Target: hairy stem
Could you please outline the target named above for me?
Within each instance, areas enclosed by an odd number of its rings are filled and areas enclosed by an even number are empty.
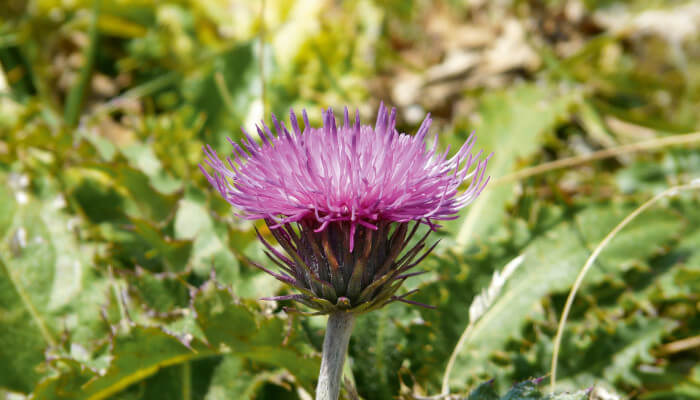
[[[355,322],[355,314],[344,312],[337,312],[329,315],[323,346],[322,360],[316,392],[316,400],[337,400],[339,396],[343,367],[351,333]]]

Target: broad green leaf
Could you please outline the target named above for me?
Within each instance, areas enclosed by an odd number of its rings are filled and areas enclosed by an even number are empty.
[[[189,264],[198,276],[207,277],[214,271],[218,281],[232,286],[235,294],[240,297],[255,298],[273,296],[281,286],[280,282],[268,275],[263,273],[245,262],[240,263],[231,248],[237,248],[239,252],[263,264],[271,263],[262,250],[262,246],[252,232],[245,233],[236,229],[232,230],[220,222],[215,221],[210,210],[207,209],[204,193],[194,188],[188,188],[184,198],[179,202],[174,225],[175,238],[180,239],[193,240],[191,260]],[[213,195],[218,197],[218,192]]]
[[[128,193],[117,185],[109,172],[99,168],[70,168],[63,175],[67,183],[71,197],[73,197],[88,219],[94,223],[113,221],[123,221],[128,213],[138,213],[137,208],[129,198]]]
[[[641,264],[651,257],[663,253],[667,250],[665,246],[670,240],[676,238],[683,230],[685,224],[678,214],[673,211],[654,209],[640,215],[625,228],[602,252],[596,262],[596,267],[589,272],[588,280],[598,280],[601,274],[609,273],[618,274],[636,264]],[[586,209],[574,218],[582,239],[590,250],[595,248],[603,237],[607,234],[635,208],[613,205]]]
[[[234,298],[230,291],[218,286],[213,282],[207,282],[193,298],[193,306],[197,316],[197,321],[211,345],[216,346],[223,344],[232,344],[239,341],[244,342],[254,336],[258,328],[258,322],[254,313]]]
[[[19,277],[14,274],[7,265],[0,260],[0,326],[2,330],[0,334],[0,356],[4,361],[0,366],[0,385],[9,389],[24,392],[29,392],[40,376],[34,370],[43,360],[43,352],[50,343],[55,342],[54,333],[49,331],[48,324],[38,312],[27,293],[25,288],[18,283]]]
[[[538,379],[536,380],[531,380],[519,383],[513,386],[504,396],[500,397],[500,400],[535,400],[539,399],[546,400],[587,400],[589,397],[589,392],[584,390],[574,393],[543,394],[538,386],[543,379]]]
[[[10,192],[10,188],[6,185],[0,185],[0,238],[4,237],[11,225],[14,214],[17,207],[14,197],[14,194]]]
[[[565,289],[572,283],[578,270],[582,266],[588,251],[578,241],[576,230],[567,221],[550,230],[545,236],[534,241],[526,250],[523,263],[505,286],[500,295],[474,326],[468,341],[457,357],[450,381],[452,385],[458,385],[478,373],[483,373],[486,362],[491,352],[502,348],[509,338],[518,334],[520,328],[536,303],[551,291]]]
[[[488,165],[487,172],[493,179],[499,178],[513,171],[518,159],[529,157],[537,152],[543,135],[553,129],[558,122],[567,116],[571,107],[581,100],[581,91],[571,90],[563,93],[550,85],[524,84],[509,90],[491,93],[483,97],[478,111],[479,119],[473,127],[478,138],[476,146],[484,149],[485,154],[494,153]],[[472,240],[487,232],[502,219],[507,201],[511,200],[514,184],[508,183],[497,186],[490,184],[466,210],[464,215],[457,221],[458,227],[450,224],[450,230],[456,234],[456,241],[459,246],[463,247]]]
[[[593,248],[615,224],[610,217],[612,210],[605,208],[581,213],[574,219],[584,225],[594,223],[608,226],[608,230],[602,227],[591,236],[583,235],[579,223],[563,222],[532,242],[524,251],[525,258],[522,264],[506,285],[501,294],[479,320],[475,323],[464,348],[460,349],[450,381],[455,386],[487,370],[487,361],[491,353],[502,348],[509,338],[519,335],[520,330],[537,302],[547,294],[568,289]],[[682,226],[681,218],[665,212],[657,213],[652,212],[644,221],[634,221],[613,240],[610,246],[624,246],[625,242],[633,241],[647,252],[662,245],[673,238]],[[637,251],[622,257],[619,253],[616,266],[620,267],[619,262],[635,258]],[[625,214],[617,214],[622,219]]]
[[[165,191],[157,187],[154,182],[152,176],[147,173],[123,166],[119,166],[116,170],[116,175],[113,179],[124,189],[129,193],[134,204],[139,211],[139,214],[129,214],[132,216],[140,216],[151,219],[155,221],[162,221],[170,217],[175,204],[176,198],[172,190]]]
[[[97,152],[102,160],[106,162],[111,162],[115,157],[117,149],[113,142],[94,132],[88,132],[79,130],[80,135],[91,144]]]
[[[13,219],[3,227],[6,233],[0,242],[0,341],[0,354],[5,362],[0,365],[0,385],[15,390],[28,392],[42,374],[38,367],[44,362],[44,353],[47,347],[58,345],[60,328],[93,323],[83,318],[99,318],[98,314],[90,314],[93,309],[86,303],[78,304],[82,290],[92,282],[93,274],[87,266],[86,258],[94,252],[89,245],[78,241],[74,229],[80,226],[63,212],[65,205],[62,195],[48,188],[39,198],[29,194],[24,204],[12,206],[14,199],[0,192],[2,208],[14,207]],[[77,308],[82,308],[82,312],[76,312]]]

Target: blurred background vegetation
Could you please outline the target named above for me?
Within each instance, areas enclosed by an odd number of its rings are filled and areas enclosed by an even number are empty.
[[[416,300],[437,306],[435,311],[395,304],[359,320],[351,344],[347,375],[360,396],[370,400],[438,394],[445,366],[468,322],[470,301],[490,282],[493,272],[521,253],[526,259],[460,349],[450,379],[453,390],[464,391],[492,377],[497,387],[548,374],[553,339],[568,290],[592,248],[629,212],[661,190],[700,177],[700,3],[691,1],[533,0],[403,1],[253,0],[4,0],[0,10],[0,398],[93,399],[307,399],[317,372],[324,319],[286,316],[281,305],[255,300],[285,291],[276,281],[246,265],[245,259],[265,260],[250,223],[234,218],[229,207],[208,185],[198,169],[204,143],[228,153],[227,135],[234,139],[271,112],[283,117],[290,109],[306,108],[317,124],[325,106],[358,108],[369,123],[380,100],[399,108],[400,130],[412,133],[428,111],[443,147],[459,145],[473,129],[481,147],[496,152],[489,167],[493,180],[481,199],[444,227],[441,244],[425,264],[429,273],[407,283],[407,289],[421,288]],[[700,195],[687,191],[643,214],[615,238],[593,267],[576,301],[564,336],[558,376],[560,390],[596,386],[597,398],[700,399]],[[512,176],[519,169],[577,156],[584,162],[542,173]],[[595,152],[644,142],[645,151],[622,152],[594,161]]]

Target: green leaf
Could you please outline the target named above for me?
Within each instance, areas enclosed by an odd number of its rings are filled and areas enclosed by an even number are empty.
[[[241,279],[238,260],[221,238],[221,232],[216,230],[214,221],[203,204],[203,199],[199,199],[188,191],[188,195],[179,202],[177,211],[175,215],[175,222],[174,229],[176,238],[181,239],[193,240],[191,265],[195,273],[205,277],[209,275],[212,269],[216,272],[217,279],[228,284],[234,285],[237,294],[248,297],[249,293],[240,293],[246,288]]]
[[[70,195],[74,197],[87,216],[95,223],[108,222],[125,222],[127,217],[147,219],[160,222],[170,217],[176,201],[176,196],[171,194],[163,194],[155,189],[149,176],[140,171],[122,163],[116,163],[111,166],[101,164],[87,165],[68,169],[65,175]]]
[[[285,371],[251,371],[246,365],[246,361],[238,357],[230,356],[224,356],[223,360],[217,367],[210,384],[205,400],[226,400],[234,398],[244,400],[253,400],[257,398],[262,387],[268,382],[279,382],[284,381],[285,375]]]
[[[128,215],[135,216],[140,216],[144,218],[148,218],[154,221],[162,221],[170,217],[176,201],[176,196],[172,193],[180,186],[176,183],[174,188],[166,190],[157,187],[153,178],[146,173],[135,169],[124,166],[119,166],[116,170],[116,175],[115,180],[130,196],[136,209],[138,209],[138,214],[132,212]]]
[[[644,400],[695,400],[700,398],[700,365],[695,365],[691,370],[687,379],[682,382],[664,390],[654,390],[639,397]]]
[[[95,361],[79,361],[73,357],[59,356],[52,363],[56,371],[55,375],[44,380],[35,390],[35,397],[49,399],[102,399],[121,392],[134,384],[145,380],[164,368],[171,367],[206,357],[223,354],[285,369],[293,373],[301,383],[310,388],[320,365],[317,359],[302,354],[303,345],[294,333],[290,334],[285,344],[285,320],[273,317],[262,317],[253,303],[244,304],[234,298],[229,290],[223,288],[210,281],[194,294],[192,302],[197,327],[187,327],[188,316],[183,317],[180,324],[174,323],[157,326],[146,326],[128,322],[114,327],[119,332],[113,337],[107,353],[99,356],[109,361],[105,367],[97,368]]]
[[[182,188],[182,182],[175,178],[163,168],[162,163],[156,156],[152,147],[148,144],[136,142],[128,145],[121,148],[121,152],[127,159],[132,167],[144,174],[149,178],[148,183],[159,193],[165,195],[171,195]],[[163,211],[171,210],[169,208]]]
[[[664,318],[635,315],[628,318],[600,324],[593,328],[584,322],[572,322],[562,344],[562,353],[559,364],[561,368],[560,381],[580,385],[593,384],[602,377],[609,383],[636,385],[641,384],[637,366],[641,363],[654,363],[656,359],[652,354],[652,350],[678,325],[675,321]]]
[[[182,340],[157,327],[133,326],[127,334],[117,335],[113,340],[109,367],[104,371],[93,371],[71,359],[59,359],[54,362],[61,373],[42,381],[35,390],[34,397],[44,399],[86,399],[95,400],[104,399],[121,391],[129,386],[154,374],[161,368],[182,363],[200,357],[209,356],[215,354],[202,343],[196,340],[186,345]]]
[[[111,162],[114,160],[116,153],[116,147],[113,142],[106,138],[100,135],[93,131],[78,130],[78,132],[86,141],[90,143],[97,152],[102,160],[106,162]]]
[[[184,270],[189,259],[192,247],[192,243],[188,241],[173,240],[164,235],[157,227],[145,220],[135,219],[131,219],[134,226],[135,240],[139,243],[145,244],[148,250],[145,255],[146,259],[160,259],[169,272],[179,272]]]
[[[275,279],[244,262],[240,263],[232,248],[256,261],[264,264],[270,262],[262,251],[263,247],[252,232],[248,224],[246,233],[236,228],[232,229],[224,223],[215,220],[207,206],[204,193],[198,189],[191,187],[187,189],[184,199],[180,200],[175,216],[174,231],[176,239],[193,240],[192,249],[192,254],[189,265],[198,276],[206,278],[214,271],[218,281],[233,287],[234,292],[237,296],[249,298],[257,298],[275,295],[276,291],[281,287],[281,283]]]
[[[55,341],[53,332],[49,331],[47,324],[32,302],[24,287],[17,281],[19,277],[13,274],[7,265],[0,260],[0,329],[0,356],[4,361],[0,366],[0,385],[14,390],[26,392],[30,391],[40,375],[35,372],[35,367],[43,361],[43,352],[48,345]]]
[[[46,348],[59,344],[59,331],[61,327],[72,328],[76,325],[92,326],[91,318],[100,318],[89,303],[80,303],[82,291],[93,282],[94,276],[87,266],[86,260],[94,251],[90,245],[78,241],[73,228],[81,226],[61,211],[66,204],[62,196],[48,187],[39,199],[29,194],[26,203],[15,207],[7,193],[0,193],[2,208],[11,207],[15,209],[11,221],[3,226],[7,234],[0,240],[0,354],[5,362],[0,364],[0,385],[18,391],[30,391],[41,375],[39,367],[43,362]],[[79,307],[83,312],[76,312]]]
[[[537,387],[543,379],[536,379],[522,382],[515,385],[506,393],[502,396],[499,396],[493,387],[492,382],[487,382],[480,385],[469,394],[466,400],[589,400],[589,390],[583,390],[572,393],[545,394]]]
[[[236,115],[227,106],[225,99],[228,95],[236,110],[247,110],[252,98],[249,88],[251,84],[258,76],[258,72],[254,50],[254,41],[247,41],[242,43],[220,54],[200,74],[192,75],[183,83],[183,94],[194,108],[207,116],[206,126],[215,132],[226,127],[237,129],[236,125],[245,117],[244,113]],[[220,135],[213,141],[208,141],[213,145],[223,144],[225,140],[224,135]],[[216,78],[219,73],[224,79],[224,88],[217,85]],[[221,93],[223,88],[226,93]],[[233,120],[237,117],[238,121]]]
[[[286,327],[286,321],[280,318],[270,318],[262,317],[252,312],[257,307],[251,302],[244,302],[234,299],[229,290],[209,282],[200,289],[193,299],[193,305],[197,315],[197,320],[208,341],[212,346],[229,349],[235,354],[254,361],[286,369],[296,376],[305,387],[312,388],[312,382],[316,379],[320,365],[318,358],[307,355],[305,340],[297,335],[302,330],[296,323]]]
[[[554,128],[559,121],[567,116],[571,107],[581,100],[581,91],[573,90],[562,93],[554,87],[536,84],[524,84],[506,91],[490,93],[483,97],[477,114],[481,120],[473,127],[478,138],[477,148],[483,148],[486,155],[495,152],[487,167],[487,175],[497,179],[513,171],[517,160],[531,156],[539,150],[542,136]],[[466,214],[459,220],[459,227],[449,224],[450,230],[456,234],[456,242],[463,247],[472,239],[484,234],[503,218],[506,202],[512,198],[514,183],[496,185],[488,185],[478,198],[466,210]]]
[[[589,276],[588,280],[597,280],[591,275],[605,273],[618,273],[627,269],[636,264],[640,264],[655,255],[662,254],[667,250],[664,246],[672,239],[676,238],[684,228],[684,221],[680,219],[678,214],[670,210],[657,209],[648,211],[640,215],[615,238],[601,253],[596,262],[596,267]],[[589,208],[577,215],[575,220],[582,238],[586,242],[587,248],[593,249],[604,236],[634,209],[630,207],[620,207],[614,205]]]
[[[183,274],[175,274],[169,273],[153,274],[141,268],[137,267],[135,273],[125,272],[125,276],[130,284],[130,288],[133,289],[140,298],[142,306],[153,312],[165,314],[169,312],[178,311],[187,308],[189,299],[189,288],[186,282],[187,277]]]
[[[493,382],[486,382],[481,384],[475,389],[469,393],[467,400],[498,400],[499,396],[494,388]]]
[[[11,225],[13,217],[17,207],[14,197],[13,193],[11,193],[7,185],[0,185],[0,238],[4,238],[4,237]]]
[[[351,341],[350,354],[352,358],[353,374],[360,389],[360,394],[367,398],[391,398],[399,389],[399,378],[397,373],[411,346],[406,334],[406,328],[416,316],[417,311],[403,304],[393,304],[361,316],[358,318]]]
[[[222,344],[232,345],[232,349],[238,342],[244,343],[250,339],[257,331],[258,322],[254,313],[234,298],[231,292],[210,281],[203,286],[195,296],[193,300],[193,307],[197,314],[197,321],[211,345],[218,346]]]
[[[459,351],[450,380],[451,384],[458,385],[488,370],[487,361],[493,352],[503,348],[509,338],[517,336],[537,302],[548,294],[568,289],[590,253],[606,233],[627,214],[608,208],[598,208],[585,211],[576,216],[572,222],[566,221],[550,229],[542,236],[535,239],[524,251],[525,260],[506,285],[501,294],[474,326],[464,348]],[[638,254],[652,254],[664,243],[673,239],[682,225],[681,217],[669,212],[651,212],[644,220],[632,221],[611,243],[611,261],[615,261],[614,267],[619,268],[622,263],[636,258]],[[641,250],[624,254],[614,252],[616,246],[624,250],[629,242],[634,242]],[[589,224],[597,224],[594,230]],[[604,275],[597,273],[598,279]]]
[[[653,347],[661,343],[663,337],[671,331],[677,326],[676,322],[671,320],[658,318],[650,320],[639,318],[634,325],[628,326],[629,325],[621,326],[618,335],[623,346],[613,354],[611,354],[610,364],[604,368],[603,375],[607,382],[617,382],[622,381],[628,384],[639,385],[641,383],[638,377],[631,372],[639,362],[652,363],[655,361],[655,357],[650,353]]]

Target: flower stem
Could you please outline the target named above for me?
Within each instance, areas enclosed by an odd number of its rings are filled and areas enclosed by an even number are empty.
[[[316,400],[337,400],[340,392],[342,372],[350,337],[355,321],[355,314],[346,312],[337,312],[329,315],[323,346],[322,360],[316,392]]]

